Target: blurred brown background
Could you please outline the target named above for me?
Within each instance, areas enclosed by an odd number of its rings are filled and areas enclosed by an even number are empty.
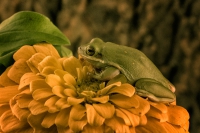
[[[177,104],[186,108],[190,114],[190,132],[195,133],[200,132],[200,0],[0,0],[0,22],[1,22],[15,13],[19,11],[26,10],[35,11],[43,14],[50,18],[53,23],[68,37],[71,42],[70,48],[76,56],[76,50],[79,45],[87,43],[94,37],[99,37],[105,41],[109,41],[124,45],[130,46],[141,50],[149,57],[169,80],[176,86]]]

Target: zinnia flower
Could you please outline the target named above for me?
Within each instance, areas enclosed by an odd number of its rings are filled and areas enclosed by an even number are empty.
[[[135,94],[135,87],[127,83],[125,77],[120,75],[110,81],[104,82],[96,80],[91,77],[93,70],[92,66],[88,63],[72,56],[61,58],[57,52],[51,44],[36,44],[32,46],[22,46],[13,56],[15,63],[11,66],[7,68],[0,78],[0,132],[10,132],[31,133],[29,132],[42,133],[46,132],[49,133],[69,133],[73,132],[94,133],[142,133],[146,132],[179,133],[188,133],[189,123],[188,121],[189,117],[188,112],[183,108],[172,103],[165,104],[152,102]]]

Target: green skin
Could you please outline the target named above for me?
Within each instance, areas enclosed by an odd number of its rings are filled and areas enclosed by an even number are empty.
[[[173,102],[176,98],[174,93],[175,87],[167,80],[153,63],[140,51],[136,49],[125,46],[119,45],[109,42],[104,42],[98,38],[93,38],[89,44],[79,47],[78,52],[80,56],[91,63],[96,70],[101,70],[95,72],[93,76],[96,79],[105,81],[113,78],[121,73],[124,74],[130,84],[134,85],[136,89],[136,93],[142,97],[146,97],[153,101],[160,102],[168,103],[169,102]]]

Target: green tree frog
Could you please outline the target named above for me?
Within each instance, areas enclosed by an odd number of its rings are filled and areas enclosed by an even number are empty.
[[[86,60],[92,64],[96,71],[93,76],[95,79],[102,80],[109,80],[120,74],[122,74],[126,77],[128,82],[133,85],[136,89],[136,94],[141,95],[139,96],[145,97],[153,101],[160,102],[166,102],[164,103],[173,102],[176,98],[174,92],[175,92],[175,88],[162,74],[158,69],[147,56],[140,51],[136,49],[130,47],[119,45],[109,42],[105,42],[98,38],[94,38],[86,45],[81,46],[78,48],[78,52],[81,57]]]

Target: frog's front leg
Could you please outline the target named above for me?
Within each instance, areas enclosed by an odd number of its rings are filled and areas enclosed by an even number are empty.
[[[140,79],[135,83],[136,91],[137,94],[143,97],[146,97],[153,101],[160,102],[173,102],[176,98],[175,94],[169,89],[166,87],[162,85],[162,84],[155,80],[153,79],[144,78]]]
[[[107,81],[105,80],[109,80],[115,77],[120,74],[120,72],[117,68],[110,66],[106,67],[104,69],[96,70],[95,71],[94,76],[93,74],[93,78],[100,80]]]

